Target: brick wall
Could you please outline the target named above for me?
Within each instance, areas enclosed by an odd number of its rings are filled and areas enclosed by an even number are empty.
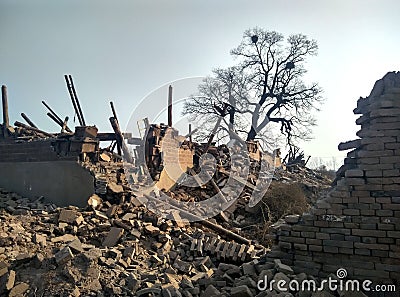
[[[390,72],[376,83],[369,97],[358,100],[354,113],[362,115],[356,122],[362,129],[356,134],[361,138],[339,145],[343,149],[352,149],[345,159],[336,184],[331,190],[327,197],[321,198],[309,212],[299,217],[287,216],[284,222],[280,222],[273,226],[272,237],[277,241],[268,255],[268,259],[280,258],[284,262],[294,266],[295,272],[304,272],[324,277],[340,268],[345,268],[350,277],[399,284],[400,276],[400,73]]]
[[[58,159],[56,152],[55,152],[50,140],[39,140],[41,141],[25,142],[18,143],[12,142],[0,142],[0,162],[25,162],[46,161],[50,161]]]
[[[178,138],[178,131],[172,128],[167,128],[165,132],[164,138],[162,139],[161,150],[163,154],[163,160],[164,166],[167,164],[174,164],[180,167],[180,172],[186,172],[187,169],[193,167],[193,157],[194,151],[188,147],[184,145],[180,145]]]

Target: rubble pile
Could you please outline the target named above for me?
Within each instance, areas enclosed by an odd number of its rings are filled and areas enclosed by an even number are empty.
[[[138,204],[134,198],[121,204],[101,203],[101,197],[92,197],[92,201],[98,201],[84,210],[73,207],[59,208],[53,204],[46,204],[40,198],[33,201],[2,189],[0,197],[0,219],[1,223],[0,238],[0,295],[8,293],[11,296],[267,296],[267,292],[263,292],[257,289],[257,282],[266,278],[270,280],[313,279],[303,273],[295,274],[292,269],[278,260],[273,263],[267,263],[263,257],[266,252],[253,244],[247,245],[223,238],[209,230],[194,224],[190,225],[159,218]],[[284,296],[312,296],[293,292]],[[281,296],[276,291],[271,296]]]

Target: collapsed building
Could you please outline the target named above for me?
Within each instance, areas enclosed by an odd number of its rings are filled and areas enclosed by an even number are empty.
[[[351,279],[371,279],[377,284],[398,284],[399,274],[399,166],[399,93],[400,84],[399,73],[390,73],[377,83],[368,98],[360,99],[355,112],[364,114],[357,122],[362,125],[360,139],[339,145],[339,149],[352,149],[338,175],[335,186],[326,197],[317,196],[309,212],[302,215],[289,215],[269,229],[275,244],[270,249],[260,245],[256,237],[243,232],[262,214],[246,205],[256,187],[260,162],[264,159],[273,167],[280,164],[280,159],[260,152],[258,143],[246,143],[250,164],[235,159],[235,167],[250,167],[249,176],[246,180],[229,172],[232,166],[227,145],[216,146],[211,142],[200,144],[191,141],[190,135],[182,136],[173,128],[170,119],[168,124],[148,124],[146,136],[138,138],[121,132],[114,108],[110,123],[115,133],[100,133],[96,127],[86,125],[77,105],[81,125],[69,130],[66,120],[58,119],[62,133],[53,134],[40,130],[27,120],[28,125],[16,122],[13,128],[8,123],[6,91],[3,87],[3,123],[1,127],[0,146],[1,153],[0,187],[21,193],[23,197],[0,188],[0,206],[6,210],[0,213],[0,270],[0,294],[9,293],[11,297],[26,294],[86,296],[196,296],[283,296],[277,285],[277,281],[303,280],[319,282],[343,268]],[[148,177],[171,198],[181,201],[205,200],[216,193],[224,193],[229,178],[246,189],[238,199],[214,218],[191,223],[181,218],[202,209],[183,209],[163,218],[148,210],[149,203],[155,210],[164,208],[158,192],[140,193],[134,187],[146,182]],[[195,177],[200,165],[200,156],[208,151],[217,160],[215,173],[207,184],[195,189],[178,185],[183,173]],[[303,178],[323,180],[312,171],[295,168],[290,173],[276,172],[273,178],[287,182],[289,173]],[[256,284],[266,278],[276,281],[271,291],[260,291]],[[339,289],[331,292],[326,287],[320,296],[356,296]],[[310,297],[312,293],[294,289],[284,295]],[[122,155],[130,157],[129,166],[124,166]],[[113,141],[109,147],[101,148],[101,141]],[[137,148],[130,152],[124,140]],[[43,183],[42,189],[34,182],[35,178]],[[46,196],[51,202],[46,204],[42,196]],[[44,170],[51,171],[52,175],[45,175]],[[56,205],[71,205],[61,209]],[[148,199],[145,208],[142,199]],[[53,193],[51,182],[56,183]],[[174,153],[166,153],[173,147]],[[68,200],[73,195],[77,200]]]

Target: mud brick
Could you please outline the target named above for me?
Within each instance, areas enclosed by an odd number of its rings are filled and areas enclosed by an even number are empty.
[[[301,232],[301,236],[303,237],[310,238],[315,238],[315,232]]]
[[[397,205],[391,204],[383,204],[382,207],[385,210],[400,211],[400,204],[395,204]]]
[[[242,261],[245,261],[247,255],[248,257],[249,255],[249,258],[254,250],[254,246],[252,245],[250,245],[247,250],[245,254],[244,252],[241,258]]]
[[[385,271],[378,270],[360,269],[355,268],[354,270],[354,274],[360,277],[373,277],[382,279],[383,278],[389,278],[389,272]]]
[[[158,235],[160,233],[160,229],[159,228],[152,225],[153,224],[149,224],[145,226],[145,228],[146,232],[147,232],[153,236]]]
[[[69,248],[77,253],[82,253],[84,250],[82,246],[82,244],[80,240],[78,239],[80,238],[76,238],[76,239],[69,243],[68,246]]]
[[[314,221],[314,226],[319,227],[327,227],[329,226],[327,221]]]
[[[74,210],[62,209],[59,215],[58,221],[61,222],[69,223],[70,224],[74,224],[74,223],[78,225],[84,221],[84,220],[82,216],[79,212]]]
[[[221,253],[221,256],[224,260],[226,257],[226,255],[229,250],[229,249],[232,245],[232,243],[225,242],[224,247]]]
[[[386,231],[374,230],[368,230],[356,229],[352,229],[352,235],[359,236],[364,236],[381,237],[386,237]]]
[[[57,263],[57,264],[61,265],[66,263],[72,259],[74,258],[73,254],[70,249],[69,247],[65,247],[55,254],[55,259]]]
[[[345,248],[339,247],[339,253],[342,254],[347,254],[351,255],[354,254],[354,249],[350,248]]]
[[[361,237],[357,236],[345,236],[344,240],[354,242],[361,242]]]
[[[376,197],[375,199],[376,203],[386,204],[390,204],[391,203],[393,198],[392,199],[389,197]]]
[[[395,242],[396,241],[392,238],[378,238],[378,243],[381,243],[394,244]]]
[[[229,258],[234,258],[233,260],[236,260],[237,258],[237,256],[236,257],[234,256],[238,254],[237,253],[237,249],[239,248],[239,244],[238,244],[234,242],[232,245],[232,247],[231,247],[229,252],[228,255]]]
[[[337,254],[338,252],[338,247],[330,246],[323,246],[323,250],[324,252],[333,253]]]
[[[374,216],[375,214],[375,210],[366,209],[362,209],[360,212],[361,215],[364,216]]]
[[[290,249],[292,248],[292,244],[288,242],[279,241],[279,244],[278,242],[279,247],[280,247],[284,249]]]
[[[209,243],[206,248],[206,251],[211,251],[209,252],[214,253],[216,246],[217,239],[218,238],[214,237],[213,238],[212,237],[210,241],[209,239]]]
[[[389,185],[387,184],[382,186],[383,190],[386,191],[399,191],[400,189],[400,184],[399,182],[396,184]],[[400,169],[400,163],[395,166],[399,166]]]
[[[360,215],[360,210],[358,209],[344,209],[343,212],[344,215],[356,215],[356,216]]]
[[[297,231],[301,231],[318,232],[319,230],[319,228],[318,227],[308,226],[300,225],[296,225],[292,227],[292,230]]]
[[[78,238],[74,235],[70,234],[64,234],[64,235],[52,238],[51,239],[50,241],[53,243],[62,242],[70,242],[75,240]]]
[[[191,244],[190,251],[195,251],[196,249],[198,239],[193,239]]]
[[[300,243],[301,244],[305,242],[305,239],[304,238],[290,237],[285,236],[281,236],[280,239],[282,241],[297,243]]]
[[[317,245],[309,245],[308,248],[310,251],[314,251],[321,252],[323,248],[321,247],[323,246]]]
[[[383,156],[378,159],[380,159],[380,163],[383,164],[387,163],[390,164],[399,164],[400,162],[400,156]]]
[[[25,292],[29,289],[29,285],[27,283],[21,282],[11,289],[8,296],[11,297],[15,297],[24,296]]]
[[[375,244],[377,241],[377,239],[373,237],[362,237],[362,242],[364,243],[368,243]]]
[[[395,228],[396,227],[392,224],[378,223],[377,225],[377,229],[380,230],[394,230]]]
[[[371,250],[367,249],[357,248],[355,249],[354,250],[354,254],[359,255],[363,255],[367,256],[371,255]]]
[[[247,263],[242,264],[242,270],[244,275],[255,276],[256,274],[256,270],[254,264],[251,262]]]
[[[294,249],[299,250],[307,251],[305,250],[307,250],[307,245],[305,244],[294,243],[293,245]]]
[[[364,175],[364,171],[359,169],[348,169],[350,170],[346,170],[345,175],[345,177],[363,177]]]
[[[330,234],[324,233],[316,233],[316,238],[319,239],[330,239]]]
[[[387,231],[387,236],[389,237],[396,238],[400,238],[400,231]]]
[[[379,191],[383,190],[383,186],[380,184],[367,184],[363,185],[358,185],[354,186],[354,190],[360,191],[358,190],[365,191]]]
[[[376,210],[376,215],[378,216],[385,217],[389,217],[393,216],[393,211],[389,209],[385,209],[387,210]]]
[[[301,235],[301,233],[300,232],[292,231],[291,233],[290,231],[290,236],[293,237],[300,237]]]
[[[46,236],[44,235],[40,235],[42,234],[35,233],[33,236],[33,242],[39,244],[44,247],[45,245],[46,247]]]
[[[332,204],[340,204],[344,201],[343,200],[342,198],[334,197],[332,195],[326,199],[327,201],[328,202]],[[344,198],[350,197],[350,193],[347,193],[347,197]]]
[[[345,236],[342,234],[331,234],[330,237],[331,240],[337,240],[341,241],[345,240]]]
[[[322,215],[326,214],[326,210],[328,209],[313,209],[313,213],[316,215]]]
[[[231,293],[230,291],[230,296],[235,297],[250,297],[254,296],[253,294],[247,285],[242,285],[232,288]]]
[[[361,157],[357,159],[357,163],[360,164],[365,165],[363,164],[368,165],[372,165],[379,164],[380,162],[379,158],[377,157]]]
[[[353,242],[349,241],[345,241],[331,240],[323,240],[323,245],[326,246],[331,246],[347,248],[353,248]]]
[[[350,235],[351,231],[349,229],[341,228],[321,228],[321,232],[326,233],[342,234],[346,235]]]
[[[115,245],[124,233],[124,229],[122,228],[120,228],[112,227],[107,236],[104,240],[102,245],[105,246],[110,247],[115,246]]]
[[[389,246],[388,245],[380,244],[373,244],[361,243],[355,242],[354,245],[355,248],[367,249],[376,250],[389,250]]]
[[[396,177],[400,176],[400,170],[398,169],[389,169],[387,170],[383,170],[383,177]]]
[[[6,272],[0,279],[0,292],[5,289],[6,290],[8,291],[12,289],[14,286],[16,274],[14,270],[6,271]]]

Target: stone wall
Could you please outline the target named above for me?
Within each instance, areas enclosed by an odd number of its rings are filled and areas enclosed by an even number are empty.
[[[352,149],[345,159],[336,184],[325,198],[320,199],[310,211],[300,217],[287,216],[284,222],[276,224],[271,232],[277,243],[266,257],[270,259],[279,258],[285,263],[293,266],[296,272],[304,272],[323,277],[336,272],[338,268],[346,269],[349,277],[356,279],[368,279],[382,282],[399,284],[400,276],[400,73],[390,72],[376,83],[369,97],[358,100],[354,113],[362,115],[356,122],[362,129],[356,134],[361,138],[339,145],[339,149]]]

